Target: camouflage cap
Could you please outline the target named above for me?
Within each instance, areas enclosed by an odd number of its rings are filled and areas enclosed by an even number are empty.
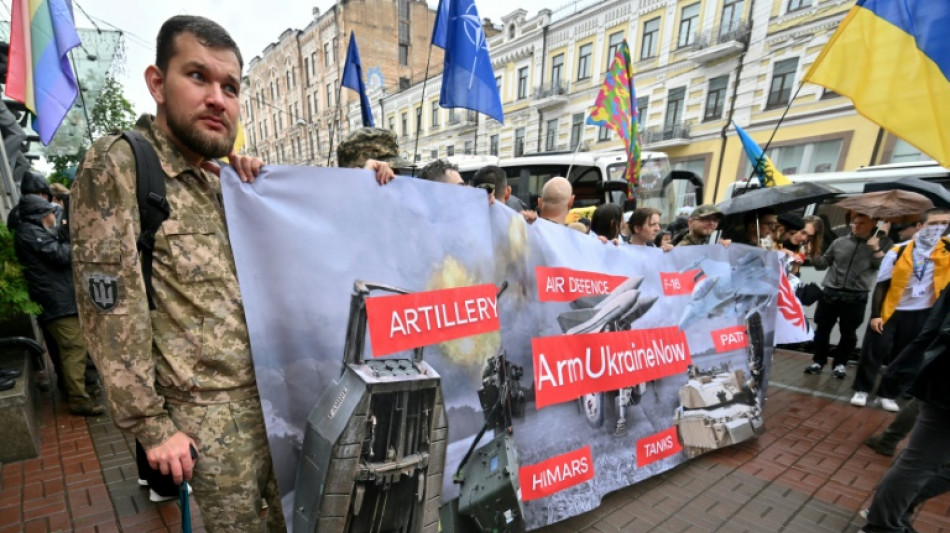
[[[691,213],[689,217],[691,219],[699,219],[713,216],[717,216],[721,219],[724,215],[714,204],[704,204],[695,208]]]
[[[361,168],[369,158],[389,163],[393,168],[412,168],[413,164],[399,156],[399,149],[396,134],[390,130],[378,128],[364,127],[350,133],[339,145],[337,153],[338,159],[338,166],[342,168]]]

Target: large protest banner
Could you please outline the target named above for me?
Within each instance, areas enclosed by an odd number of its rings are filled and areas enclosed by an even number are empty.
[[[367,299],[369,355],[383,358],[424,344],[424,360],[439,373],[448,421],[448,446],[442,492],[444,502],[459,495],[451,476],[485,419],[478,395],[484,362],[504,349],[510,362],[523,368],[524,411],[513,421],[521,496],[529,530],[594,509],[605,494],[663,472],[695,455],[751,438],[762,431],[762,412],[773,340],[779,272],[775,256],[743,245],[683,247],[666,254],[654,248],[609,244],[543,220],[528,225],[520,215],[499,204],[489,206],[483,190],[400,177],[384,187],[377,185],[368,171],[332,169],[269,167],[253,184],[242,184],[227,170],[222,179],[230,235],[239,274],[273,458],[287,516],[292,516],[294,484],[308,415],[330,383],[341,375],[350,299],[356,281],[396,286],[411,294]]]

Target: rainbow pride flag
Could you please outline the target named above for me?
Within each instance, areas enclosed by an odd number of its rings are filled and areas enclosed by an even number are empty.
[[[950,167],[950,26],[950,3],[945,0],[858,0],[805,75],[804,80],[825,87],[850,98],[858,112],[919,149],[946,167]]]
[[[628,184],[628,198],[632,198],[638,184],[641,162],[641,150],[638,132],[638,111],[635,103],[636,97],[633,81],[633,69],[628,45],[626,40],[622,41],[607,73],[604,84],[596,98],[594,106],[586,122],[590,125],[611,128],[624,142],[628,157],[626,176]]]
[[[78,95],[78,88],[68,56],[69,50],[81,44],[67,0],[12,0],[11,30],[8,73],[6,89],[7,96],[23,103],[37,117],[33,125],[44,145],[48,145]]]

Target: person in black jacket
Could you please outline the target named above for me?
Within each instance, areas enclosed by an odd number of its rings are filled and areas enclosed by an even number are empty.
[[[104,407],[93,399],[86,389],[85,374],[87,354],[79,321],[71,265],[71,246],[59,237],[54,205],[42,197],[34,194],[25,194],[18,204],[18,224],[14,229],[14,247],[29,289],[30,297],[44,309],[38,319],[52,334],[59,348],[70,413],[91,416],[104,414]]]
[[[934,305],[919,336],[902,350],[900,358],[906,353],[923,353],[923,361],[910,392],[920,401],[920,410],[912,433],[906,448],[882,479],[878,486],[868,513],[868,521],[862,532],[867,533],[901,533],[913,531],[910,522],[917,507],[926,500],[950,491],[950,389],[947,385],[947,378],[950,374],[950,293],[947,288]]]

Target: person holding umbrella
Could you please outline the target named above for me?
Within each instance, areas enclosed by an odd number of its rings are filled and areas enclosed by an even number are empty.
[[[803,370],[808,374],[820,374],[830,355],[833,357],[833,375],[840,380],[846,377],[846,363],[850,354],[857,344],[857,330],[863,320],[871,284],[866,274],[879,268],[884,255],[881,242],[875,233],[876,220],[864,214],[858,213],[852,217],[850,234],[835,240],[826,252],[811,263],[818,270],[828,270],[823,281],[823,295],[818,303],[815,315],[815,326],[813,362]],[[839,327],[840,339],[833,355],[830,351],[830,335],[836,323]]]

